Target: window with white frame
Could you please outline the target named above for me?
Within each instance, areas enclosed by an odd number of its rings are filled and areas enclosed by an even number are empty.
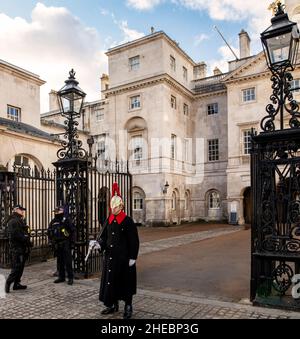
[[[140,67],[140,56],[134,56],[136,57],[129,58],[129,66],[131,71],[134,71],[139,69]]]
[[[252,130],[250,129],[248,129],[243,131],[243,151],[244,155],[249,155],[251,151],[251,140]]]
[[[292,93],[296,93],[299,94],[300,92],[300,79],[294,79],[291,83],[291,90],[294,92]]]
[[[133,209],[136,210],[143,210],[143,203],[144,203],[142,194],[138,192],[135,192],[133,195]]]
[[[172,199],[171,206],[172,210],[176,210],[176,194],[174,191],[172,194]]]
[[[7,105],[7,117],[12,120],[17,122],[21,121],[21,109],[10,105]]]
[[[217,191],[213,191],[209,193],[208,200],[209,209],[219,209],[220,207],[220,195]]]
[[[106,136],[107,135],[103,134],[98,138],[97,145],[97,154],[100,159],[103,160],[105,159],[106,147]]]
[[[176,157],[176,145],[177,139],[176,135],[172,134],[171,137],[171,159],[175,159]]]
[[[248,102],[255,101],[256,99],[256,94],[255,87],[251,87],[253,88],[249,88],[242,90],[242,96],[243,102]]]
[[[171,70],[176,71],[176,60],[171,54],[170,56],[170,64]]]
[[[189,140],[187,139],[183,139],[183,161],[187,162],[188,160],[189,162]]]
[[[13,167],[14,165],[14,170],[19,173],[21,173],[30,177],[31,171],[30,161],[28,157],[21,155],[20,155],[15,156]]]
[[[137,135],[139,136],[134,136],[132,137],[133,153],[133,159],[138,161],[142,159],[143,159],[143,140],[142,135]]]
[[[211,139],[213,140],[208,140],[208,160],[211,161],[218,161],[219,159],[219,140],[217,139]]]
[[[184,102],[183,108],[183,112],[185,116],[188,116],[189,114],[189,106],[185,103]]]
[[[94,111],[95,117],[97,122],[105,120],[104,119],[104,108],[96,108]]]
[[[211,103],[213,104],[208,104],[207,107],[207,114],[210,115],[218,114],[219,110],[219,108],[218,103]]]
[[[188,72],[187,68],[183,66],[183,78],[186,82],[188,79]]]
[[[137,95],[130,98],[130,110],[132,110],[137,109],[141,107],[141,96],[139,95]]]
[[[172,95],[171,96],[171,107],[174,109],[176,109],[177,106],[176,101],[176,97]]]

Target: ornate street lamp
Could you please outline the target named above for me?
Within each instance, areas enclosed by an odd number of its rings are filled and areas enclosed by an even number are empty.
[[[61,114],[66,119],[64,123],[65,127],[64,139],[61,143],[62,147],[57,151],[58,161],[53,164],[56,168],[56,178],[57,204],[65,206],[66,211],[72,219],[76,228],[76,235],[75,246],[73,255],[74,259],[74,269],[76,273],[87,275],[87,266],[84,260],[87,250],[89,236],[88,221],[88,189],[89,185],[88,178],[88,155],[86,150],[82,148],[82,141],[79,140],[78,129],[78,118],[80,117],[84,101],[86,95],[80,88],[76,79],[74,70],[72,69],[69,74],[69,78],[65,81],[65,85],[58,93],[58,101],[60,106]]]
[[[275,15],[271,20],[272,25],[261,34],[261,39],[265,54],[268,66],[272,73],[273,91],[271,98],[272,103],[267,106],[268,115],[262,120],[261,127],[264,131],[271,132],[275,130],[274,119],[280,111],[280,130],[284,129],[284,109],[292,116],[289,123],[291,128],[296,128],[300,127],[299,116],[299,107],[297,103],[293,98],[291,87],[292,75],[287,71],[293,71],[296,63],[300,37],[299,29],[296,23],[289,20],[288,14],[284,12],[284,6],[279,2],[275,11]]]
[[[65,140],[62,143],[63,148],[59,150],[57,154],[59,159],[82,159],[86,157],[86,151],[82,147],[82,142],[78,138],[78,132],[77,127],[79,124],[77,120],[80,117],[86,94],[78,85],[79,83],[75,78],[76,74],[73,69],[69,73],[69,78],[65,82],[65,86],[57,93],[60,110],[62,116],[66,118],[65,125],[66,132],[64,135]]]

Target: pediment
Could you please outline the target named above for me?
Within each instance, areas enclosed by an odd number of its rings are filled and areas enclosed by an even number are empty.
[[[230,81],[234,81],[235,79],[248,78],[255,75],[265,73],[269,71],[267,65],[263,51],[255,56],[249,59],[235,70],[233,71],[225,77],[223,81],[225,82]]]

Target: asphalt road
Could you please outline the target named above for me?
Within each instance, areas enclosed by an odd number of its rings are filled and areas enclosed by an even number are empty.
[[[250,230],[242,230],[235,233],[193,243],[143,255],[138,259],[138,275],[139,287],[157,291],[186,294],[197,295],[229,301],[238,301],[249,297],[250,271]]]

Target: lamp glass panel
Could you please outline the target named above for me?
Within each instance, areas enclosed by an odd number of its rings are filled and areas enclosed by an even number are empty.
[[[290,52],[291,41],[292,37],[291,38],[291,33],[287,33],[279,36],[274,37],[267,40],[267,44],[269,52],[270,58],[270,63],[273,64],[281,63],[289,60]]]

